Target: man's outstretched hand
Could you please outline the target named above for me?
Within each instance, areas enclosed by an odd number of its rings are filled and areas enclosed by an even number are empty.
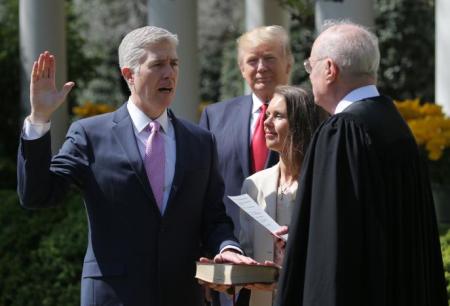
[[[56,65],[54,56],[46,50],[45,52],[40,54],[38,60],[34,62],[31,74],[30,91],[31,114],[30,114],[29,118],[32,123],[44,123],[49,121],[52,114],[64,101],[67,95],[75,84],[74,82],[67,82],[60,91],[57,91],[55,83],[55,75]]]

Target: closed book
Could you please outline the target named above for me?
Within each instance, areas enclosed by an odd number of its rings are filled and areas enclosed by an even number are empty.
[[[221,263],[207,263],[197,262],[196,267],[196,273],[195,277],[200,280],[210,283],[228,285],[235,285],[255,283],[271,283],[276,282],[279,274],[279,268],[274,266],[252,265]]]

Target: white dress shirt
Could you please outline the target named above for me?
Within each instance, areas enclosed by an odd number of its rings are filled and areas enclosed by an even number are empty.
[[[176,153],[176,146],[174,129],[170,119],[168,116],[167,111],[164,111],[161,116],[155,119],[160,124],[164,141],[165,157],[164,189],[162,211],[162,215],[166,208],[168,199],[170,192],[175,171]],[[130,98],[126,105],[131,118],[133,125],[135,136],[137,140],[139,150],[142,160],[144,160],[146,143],[150,133],[146,128],[152,120],[133,103]]]
[[[34,140],[40,138],[50,130],[51,123],[50,122],[44,123],[33,123],[28,119],[30,118],[26,117],[24,122],[23,131],[23,138],[26,140]]]
[[[354,102],[362,100],[367,98],[380,96],[380,95],[375,85],[368,85],[356,89],[347,94],[338,104],[336,107],[334,114],[337,114],[341,112],[350,105]]]

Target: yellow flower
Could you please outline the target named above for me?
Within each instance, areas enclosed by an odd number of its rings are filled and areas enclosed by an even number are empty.
[[[428,159],[435,161],[441,159],[446,148],[450,148],[450,118],[443,113],[441,106],[429,103],[420,104],[420,99],[409,99],[411,100],[395,101],[396,106],[403,117],[407,122],[419,146],[424,147],[428,154]]]
[[[84,118],[92,116],[109,112],[113,111],[114,109],[115,108],[110,105],[105,103],[93,103],[92,101],[86,100],[82,105],[73,107],[72,110],[73,112],[77,117]]]
[[[420,104],[420,103],[419,99],[408,99],[410,100],[399,101],[395,101],[395,103],[398,109],[405,120],[409,120],[421,117]]]
[[[420,110],[422,115],[425,116],[442,116],[442,108],[440,105],[429,103],[425,103],[421,108]]]

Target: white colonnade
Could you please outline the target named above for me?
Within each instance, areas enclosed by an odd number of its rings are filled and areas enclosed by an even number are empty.
[[[57,88],[61,89],[67,78],[65,18],[64,1],[56,0],[20,0],[19,7],[19,15],[21,62],[21,102],[23,117],[30,113],[29,90],[30,75],[34,61],[38,58],[39,54],[47,50],[54,54],[57,62],[56,79]],[[68,105],[66,101],[54,114],[52,118],[52,127],[51,131],[52,141],[52,150],[54,154],[64,141],[69,123]]]

